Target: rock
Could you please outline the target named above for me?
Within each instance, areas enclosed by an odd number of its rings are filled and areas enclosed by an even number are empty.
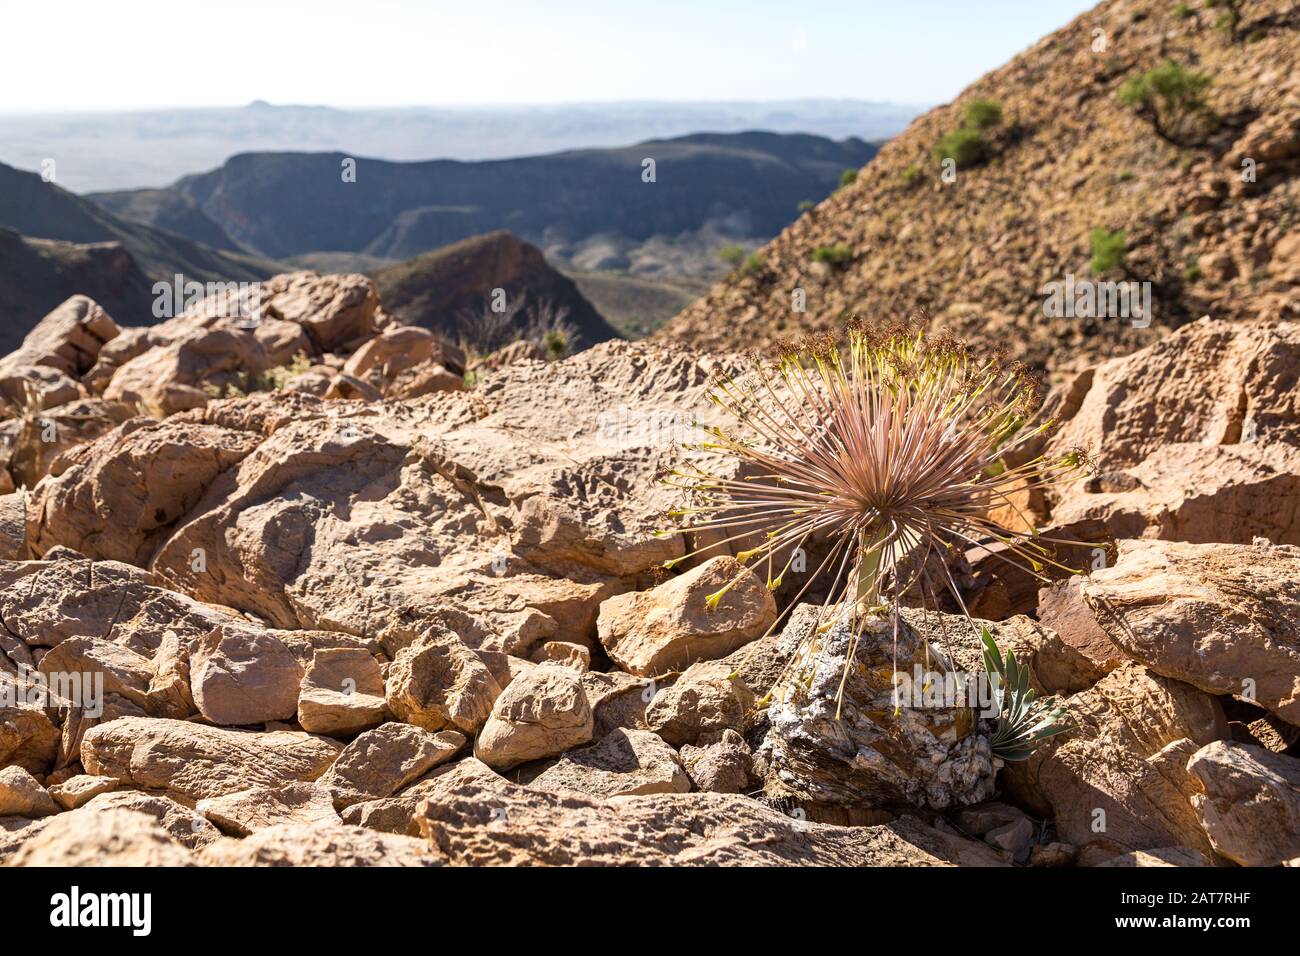
[[[792,796],[821,804],[877,807],[907,804],[941,810],[985,800],[993,794],[994,768],[988,738],[979,733],[977,712],[961,700],[948,707],[946,701],[912,700],[901,685],[896,693],[895,674],[946,673],[949,668],[905,619],[899,622],[896,647],[893,624],[883,617],[868,621],[857,643],[856,665],[848,674],[841,707],[837,699],[852,635],[847,624],[835,625],[808,653],[777,691],[768,711],[769,729],[758,752],[768,765],[766,789],[771,796]]]
[[[1074,864],[1077,852],[1073,846],[1065,843],[1054,842],[1046,844],[1039,844],[1032,847],[1029,860],[1030,865],[1034,867],[1067,867]]]
[[[1121,542],[1116,566],[1095,572],[1082,591],[1098,625],[1115,645],[1159,674],[1187,682],[1209,693],[1242,695],[1293,724],[1300,721],[1300,548],[1292,546],[1200,545],[1145,540]]]
[[[21,560],[27,554],[26,533],[26,495],[23,491],[0,495],[0,560]]]
[[[1175,867],[1207,867],[1212,864],[1203,853],[1187,847],[1176,846],[1136,850],[1110,857],[1094,865],[1101,867],[1116,868]]]
[[[123,808],[111,808],[97,811],[84,808],[58,815],[33,836],[26,840],[7,864],[18,867],[173,867],[194,865],[193,854],[151,815]]]
[[[1023,811],[1004,803],[994,801],[961,809],[956,815],[957,824],[963,831],[981,837],[996,829],[1017,823],[1022,820],[1029,822],[1032,832],[1032,823]]]
[[[45,654],[38,669],[52,688],[57,686],[62,675],[80,675],[84,688],[94,687],[98,693],[117,696],[131,702],[143,712],[158,716],[184,718],[194,713],[193,704],[184,690],[161,678],[150,659],[124,646],[102,639],[78,637],[64,640]]]
[[[528,784],[532,788],[550,791],[574,791],[598,797],[653,793],[684,793],[690,790],[690,781],[675,751],[655,734],[641,730],[615,730],[593,745],[568,752]]]
[[[14,765],[35,773],[45,773],[54,761],[60,738],[60,732],[41,707],[16,703],[12,705],[0,704],[0,762],[7,766]]]
[[[65,453],[108,432],[137,414],[135,407],[119,402],[108,402],[96,399],[76,399],[48,409],[38,416],[27,414],[0,423],[0,464],[14,485],[31,489],[52,470],[61,473]]]
[[[482,728],[501,692],[500,686],[481,659],[453,634],[443,631],[434,631],[424,635],[416,642],[398,651],[389,669],[386,684],[387,706],[398,719],[432,731],[454,728],[470,736]]]
[[[32,818],[59,813],[59,808],[46,790],[29,772],[18,766],[8,766],[0,770],[0,816],[18,816]]]
[[[762,635],[776,619],[777,611],[774,599],[760,577],[730,557],[716,557],[650,590],[613,596],[602,603],[597,624],[599,638],[610,658],[626,671],[642,676],[654,676],[682,669],[697,661],[721,658]],[[726,588],[739,575],[741,581],[726,591],[715,609],[706,605],[707,597]]]
[[[303,729],[311,733],[346,737],[377,726],[383,721],[386,711],[384,679],[378,663],[372,654],[363,649],[334,648],[316,651],[307,667],[302,681],[297,704],[298,720]]]
[[[544,664],[516,677],[497,699],[475,745],[475,756],[493,769],[504,770],[532,760],[554,756],[591,740],[593,735],[593,718],[590,704],[580,681],[568,669]]]
[[[187,515],[217,476],[251,452],[261,437],[245,432],[191,422],[132,419],[92,442],[74,448],[65,455],[63,469],[34,488],[28,511],[28,541],[38,556],[58,545],[72,547],[88,557],[145,565],[175,522]],[[187,553],[187,564],[196,558]]]
[[[307,825],[339,822],[330,791],[319,782],[311,783],[295,782],[273,787],[259,786],[222,796],[198,800],[195,809],[225,834],[243,836],[274,826],[285,824]]]
[[[1098,623],[1084,596],[1085,578],[1077,575],[1042,588],[1039,595],[1038,620],[1043,626],[1060,635],[1061,639],[1106,671],[1112,670],[1127,658]]]
[[[69,778],[61,783],[49,787],[49,793],[63,810],[76,810],[98,795],[115,791],[122,785],[113,777],[79,774]]]
[[[12,369],[27,366],[41,366],[55,369],[72,378],[79,378],[93,367],[103,346],[118,335],[120,330],[111,317],[93,300],[83,295],[73,295],[48,314],[29,331],[18,349],[0,361],[0,377]]]
[[[465,743],[465,736],[455,731],[447,730],[434,734],[414,726],[397,723],[388,723],[363,733],[346,746],[319,782],[332,793],[335,808],[341,810],[355,803],[389,796],[453,756]]]
[[[599,672],[586,671],[580,678],[593,711],[593,739],[599,739],[616,729],[646,729],[645,710],[657,690],[653,681],[634,677],[621,671]]]
[[[61,555],[56,560],[0,563],[0,612],[10,633],[31,647],[52,647],[69,638],[89,638],[118,645],[153,661],[152,667],[162,687],[175,685],[163,672],[168,669],[165,661],[156,660],[169,632],[188,648],[220,625],[233,621],[233,614],[156,586],[153,576],[142,569],[114,561],[96,561]]]
[[[1043,744],[1028,761],[1007,765],[999,781],[1008,798],[1044,817],[1052,816],[1061,839],[1083,849],[1098,843],[1118,853],[1180,844],[1208,854],[1212,850],[1190,802],[1199,785],[1185,770],[1188,759],[1200,747],[1228,734],[1220,703],[1188,685],[1159,676],[1134,663],[1124,663],[1091,688],[1068,698],[1067,714],[1072,730]]]
[[[1022,817],[994,828],[983,835],[985,842],[1005,852],[1018,863],[1025,863],[1029,860],[1034,840],[1034,828],[1032,822],[1026,817]]]
[[[1215,851],[1236,863],[1245,866],[1278,866],[1300,855],[1300,760],[1256,747],[1217,740],[1203,747],[1193,755],[1186,769],[1200,781],[1204,792],[1192,795],[1192,803]]]
[[[673,746],[696,743],[702,735],[718,733],[728,729],[743,730],[748,714],[754,706],[754,695],[739,677],[732,678],[730,666],[721,662],[701,662],[690,666],[673,684],[658,691],[646,709],[645,718],[648,727]]]
[[[702,735],[698,745],[684,745],[681,749],[681,760],[691,781],[697,790],[718,793],[740,793],[749,789],[753,776],[753,755],[749,746],[736,731],[728,729],[720,732]]]
[[[739,795],[705,793],[636,795],[605,799],[540,791],[499,781],[489,787],[468,783],[425,798],[420,810],[419,825],[434,847],[454,865],[610,865],[633,866],[674,865],[836,865],[869,866],[940,865],[958,861],[999,865],[991,849],[944,834],[909,817],[879,826],[846,828],[800,821]]]
[[[292,718],[296,712],[303,669],[298,660],[284,643],[269,633],[240,625],[230,624],[216,628],[197,645],[190,658],[190,678],[194,702],[205,718],[218,725],[248,725]]]
[[[344,810],[341,815],[345,823],[362,826],[386,832],[419,837],[418,806],[429,796],[441,794],[465,785],[481,786],[491,790],[504,779],[475,757],[470,756],[438,767],[394,796],[355,804]]]
[[[327,738],[286,731],[261,733],[212,727],[166,719],[126,717],[90,729],[82,742],[81,757],[87,773],[114,777],[135,788],[168,791],[193,800],[237,792],[258,785],[277,786],[296,781],[315,781],[326,771],[342,747]]]
[[[219,839],[220,835],[215,827],[199,813],[165,796],[125,790],[96,795],[80,809],[72,812],[87,814],[118,810],[126,810],[143,813],[152,817],[180,843],[192,850],[200,849]]]
[[[590,670],[590,650],[584,646],[565,642],[552,641],[542,644],[532,655],[533,663],[554,663],[582,673]]]
[[[414,838],[384,833],[359,827],[326,822],[308,825],[282,824],[262,829],[240,840],[225,839],[203,850],[199,860],[204,865],[225,867],[248,866],[293,866],[384,867],[435,866],[440,862],[425,842]]]

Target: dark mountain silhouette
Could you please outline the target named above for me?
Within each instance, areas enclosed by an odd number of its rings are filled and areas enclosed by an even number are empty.
[[[861,167],[878,148],[857,138],[837,142],[819,136],[751,132],[734,134],[699,134],[614,149],[585,149],[525,158],[476,162],[396,162],[357,158],[355,182],[345,182],[343,153],[257,153],[237,155],[216,170],[183,178],[170,189],[191,201],[237,244],[276,259],[318,251],[351,251],[391,259],[407,258],[471,236],[505,228],[528,241],[578,240],[601,232],[639,239],[694,230],[712,222],[730,222],[741,235],[773,236],[792,220],[801,201],[823,199],[836,186],[844,169]],[[97,194],[103,205],[141,216],[150,224],[186,228],[174,212],[183,206],[160,202],[153,190],[147,203],[134,194]],[[648,181],[647,160],[653,160],[653,181]]]

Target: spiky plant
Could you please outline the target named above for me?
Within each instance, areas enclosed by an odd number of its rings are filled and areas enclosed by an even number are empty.
[[[967,348],[948,338],[929,338],[913,324],[874,330],[854,321],[848,327],[847,344],[825,334],[780,347],[774,360],[755,358],[750,374],[718,377],[709,398],[734,419],[735,428],[705,427],[709,439],[693,447],[726,455],[741,465],[738,477],[722,477],[688,465],[673,472],[669,482],[690,492],[691,504],[671,513],[682,524],[668,533],[710,532],[712,551],[719,533],[740,549],[737,558],[746,566],[766,565],[768,588],[779,588],[798,550],[816,541],[828,544],[828,553],[787,608],[787,614],[815,580],[831,580],[820,634],[845,621],[854,627],[844,678],[867,620],[891,608],[896,647],[900,598],[918,586],[924,603],[931,605],[946,590],[969,620],[963,597],[943,557],[956,548],[1000,542],[1011,559],[1040,577],[1052,553],[1028,533],[1008,529],[990,516],[998,506],[1010,506],[1031,529],[1013,496],[1079,466],[1078,453],[1054,460],[1024,453],[1025,445],[1051,425],[1025,426],[1035,407],[1035,386],[1023,368],[973,356]],[[708,598],[713,607],[749,570]],[[670,562],[670,566],[702,552],[697,551]]]
[[[1029,686],[1030,670],[1018,663],[1012,651],[1004,658],[987,628],[981,628],[981,639],[984,645],[983,659],[998,711],[997,723],[990,740],[992,754],[1008,761],[1022,761],[1028,759],[1040,743],[1069,729],[1060,719],[1064,713],[1063,708],[1053,707],[1036,698],[1036,692]]]

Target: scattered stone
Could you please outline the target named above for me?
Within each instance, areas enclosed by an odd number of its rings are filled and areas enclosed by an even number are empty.
[[[330,790],[319,782],[311,783],[294,783],[273,787],[259,786],[223,796],[198,800],[196,810],[227,835],[244,836],[274,826],[285,824],[339,823]]]
[[[1224,741],[1217,741],[1197,750],[1186,767],[1201,783],[1205,793],[1193,794],[1192,803],[1215,851],[1236,863],[1245,866],[1278,866],[1300,855],[1300,760],[1260,748]]]
[[[584,673],[590,669],[590,650],[586,646],[556,641],[550,641],[541,645],[533,654],[531,659],[535,664],[552,663],[567,667],[580,673]]]
[[[1008,823],[995,827],[983,835],[985,842],[1005,852],[1019,864],[1028,862],[1034,841],[1034,826],[1027,817],[1023,816]]]
[[[437,866],[441,861],[431,851],[426,841],[343,824],[326,822],[308,825],[282,824],[262,829],[242,839],[224,839],[207,847],[199,857],[203,865],[227,867],[246,866],[289,866],[388,867]]]
[[[697,745],[683,745],[680,753],[682,762],[695,788],[700,791],[720,793],[739,793],[749,790],[753,777],[753,752],[742,736],[731,728],[722,731],[701,735]]]
[[[465,736],[455,731],[442,731],[435,734],[407,724],[389,723],[364,732],[344,748],[320,782],[332,794],[335,808],[341,810],[355,803],[389,796],[453,756],[465,745]]]
[[[383,722],[386,711],[384,679],[378,663],[370,652],[359,648],[330,648],[316,651],[305,671],[297,704],[298,720],[303,729],[311,733],[347,737],[377,726]]]
[[[192,852],[178,840],[151,814],[117,807],[94,810],[84,808],[55,816],[36,833],[25,840],[7,864],[18,867],[141,867],[158,868],[196,865]]]
[[[1208,867],[1212,865],[1210,861],[1202,852],[1186,847],[1177,846],[1152,848],[1132,851],[1111,857],[1094,865],[1100,867],[1116,868],[1177,867]]]
[[[152,817],[180,843],[192,850],[200,849],[219,839],[220,833],[200,812],[189,808],[166,796],[126,790],[120,790],[95,796],[75,813],[102,813],[106,811],[125,810],[144,813]]]
[[[98,795],[115,791],[122,785],[113,777],[79,774],[49,788],[50,796],[65,810],[76,810]]]
[[[331,765],[342,746],[326,738],[288,731],[261,733],[212,727],[166,719],[128,717],[101,724],[88,731],[82,743],[82,761],[88,773],[113,777],[134,788],[172,792],[193,800],[230,794],[258,785],[273,786],[318,779]]]
[[[650,590],[613,596],[602,603],[597,624],[599,638],[610,658],[626,671],[642,676],[654,676],[684,669],[695,662],[723,657],[762,635],[778,616],[775,601],[760,577],[730,557],[717,557]],[[739,574],[741,580],[727,590],[715,608],[707,606],[708,596],[727,588]]]
[[[191,688],[195,704],[206,719],[218,725],[243,726],[292,718],[296,712],[303,669],[297,658],[283,642],[268,632],[233,624],[216,628],[195,649],[190,658]]]
[[[531,788],[552,791],[575,791],[598,797],[654,793],[684,793],[690,791],[691,783],[675,751],[655,734],[642,730],[615,730],[593,745],[568,752],[528,784]]]
[[[59,808],[49,793],[29,772],[18,766],[11,766],[0,769],[0,816],[40,817],[58,813]]]
[[[749,712],[754,706],[754,696],[740,677],[731,677],[731,668],[726,663],[713,661],[694,664],[681,674],[673,684],[658,691],[646,709],[645,718],[648,727],[673,746],[697,743],[702,735],[713,734],[729,729],[743,730]]]
[[[1052,868],[1073,866],[1077,855],[1076,848],[1067,843],[1053,842],[1052,843],[1035,845],[1030,852],[1029,862],[1031,866]]]

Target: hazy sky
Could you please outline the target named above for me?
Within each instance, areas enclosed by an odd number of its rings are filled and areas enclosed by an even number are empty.
[[[759,100],[838,97],[926,104],[949,100],[970,82],[1093,5],[1089,0],[595,0],[458,0],[310,0],[128,0],[62,0],[58,3],[6,2],[4,55],[0,59],[0,111],[114,109],[160,106],[241,105],[252,100],[342,106],[433,105],[638,100]]]

